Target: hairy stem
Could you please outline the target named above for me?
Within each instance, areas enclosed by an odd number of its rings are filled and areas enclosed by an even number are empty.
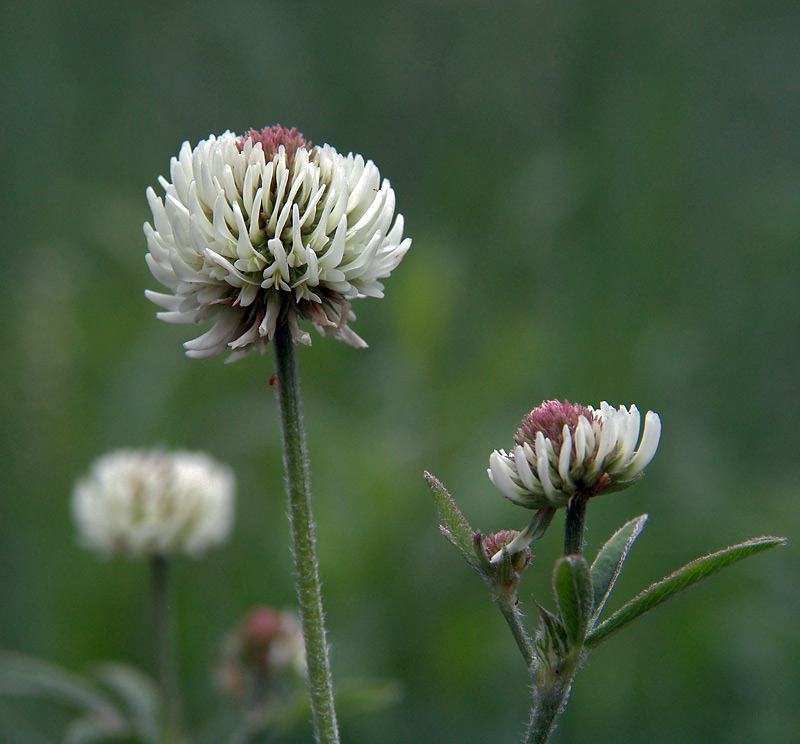
[[[334,705],[333,690],[323,611],[313,520],[309,472],[294,343],[288,325],[282,322],[277,329],[274,341],[275,353],[276,388],[281,421],[292,550],[295,567],[299,614],[305,640],[309,679],[309,689],[315,740],[321,744],[339,744],[339,735]]]
[[[510,599],[495,591],[494,596],[495,602],[506,620],[521,653],[529,671],[533,671],[533,666],[536,660],[535,654],[532,642],[522,622],[521,614],[513,598]]]
[[[529,727],[523,740],[525,744],[546,744],[556,724],[556,720],[565,707],[577,666],[564,670],[554,675],[545,682],[541,682],[534,685],[534,700]]]

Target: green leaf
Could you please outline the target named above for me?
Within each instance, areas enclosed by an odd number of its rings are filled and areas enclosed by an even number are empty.
[[[590,647],[596,645],[643,614],[672,598],[701,580],[725,567],[749,556],[786,543],[786,538],[766,536],[752,539],[698,559],[690,563],[651,586],[621,608],[602,623],[589,632],[585,640],[585,646]]]
[[[433,494],[442,523],[440,527],[443,534],[459,551],[469,563],[477,568],[479,564],[476,555],[474,545],[474,532],[471,527],[442,483],[426,470],[425,477]]]
[[[94,676],[116,695],[121,703],[131,727],[138,735],[143,742],[155,744],[159,738],[159,721],[160,711],[159,692],[156,684],[151,678],[133,666],[117,662],[108,662],[95,666]]]
[[[104,720],[119,721],[121,717],[110,700],[85,679],[54,664],[32,657],[9,651],[0,651],[0,695],[27,697],[47,700],[77,707],[94,713]]]
[[[591,574],[593,590],[593,610],[590,622],[592,625],[599,616],[620,573],[628,552],[633,543],[641,532],[648,517],[644,514],[626,523],[603,545],[591,567]]]
[[[572,647],[578,646],[582,643],[592,611],[593,594],[589,566],[581,555],[568,555],[560,558],[556,563],[553,575],[553,585],[561,621]]]
[[[566,655],[568,651],[568,640],[566,632],[560,619],[533,599],[539,613],[541,622],[540,629],[535,643],[540,651],[539,660],[549,665],[551,653],[560,658]]]
[[[126,727],[122,730],[110,729],[107,724],[91,713],[83,717],[74,720],[67,726],[62,744],[146,744],[141,739],[134,737]]]

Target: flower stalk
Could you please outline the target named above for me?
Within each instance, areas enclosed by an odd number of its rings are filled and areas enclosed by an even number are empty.
[[[315,740],[321,744],[338,744],[339,736],[334,704],[333,690],[323,611],[312,509],[309,471],[294,342],[291,329],[286,323],[279,323],[274,340],[275,356],[276,388],[281,422],[292,551],[295,567],[299,615],[305,641],[308,669],[310,699]]]
[[[579,555],[583,553],[586,511],[589,495],[582,493],[577,493],[572,498],[569,503],[567,510],[565,524],[564,555]]]
[[[170,572],[169,557],[157,554],[151,558],[151,585],[153,629],[158,671],[158,678],[163,698],[163,744],[177,744],[183,740],[183,730],[182,709],[175,643],[174,625],[171,608]]]
[[[528,669],[532,672],[535,668],[536,660],[535,651],[531,640],[522,622],[522,616],[517,605],[515,597],[510,597],[500,592],[494,591],[494,600],[504,617],[506,621]]]

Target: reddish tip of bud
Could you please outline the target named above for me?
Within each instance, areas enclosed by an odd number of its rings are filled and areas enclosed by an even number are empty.
[[[563,428],[566,423],[571,432],[575,431],[580,417],[584,416],[590,423],[593,419],[593,412],[587,407],[577,404],[572,404],[567,401],[550,400],[544,402],[525,416],[514,438],[516,443],[520,445],[527,443],[533,446],[537,434],[540,430],[546,438],[552,441],[558,451],[563,443]]]
[[[278,124],[266,127],[259,131],[252,128],[238,139],[237,145],[241,151],[248,139],[254,144],[261,143],[266,160],[271,160],[283,144],[287,160],[290,164],[294,159],[296,151],[301,148],[310,149],[312,145],[296,128],[286,128]]]
[[[489,558],[493,556],[512,541],[518,534],[516,531],[508,530],[502,530],[490,534],[483,538],[483,548]]]
[[[272,608],[264,606],[257,606],[247,614],[240,627],[239,633],[244,645],[244,652],[246,657],[257,664],[264,664],[271,643],[284,631],[284,624],[281,614]]]
[[[503,530],[490,534],[483,538],[483,548],[486,554],[490,559],[497,553],[507,546],[516,538],[519,533],[513,530]],[[512,556],[512,565],[515,571],[520,572],[526,568],[532,557],[530,549],[526,548]]]

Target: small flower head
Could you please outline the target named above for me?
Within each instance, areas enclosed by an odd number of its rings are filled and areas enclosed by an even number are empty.
[[[106,455],[95,461],[88,475],[76,483],[72,498],[72,511],[82,543],[104,555],[165,556],[180,553],[197,556],[213,545],[221,543],[227,538],[232,525],[235,481],[231,469],[212,460],[206,453],[120,450]]]
[[[190,357],[203,358],[231,351],[229,362],[256,350],[263,353],[279,324],[288,323],[296,342],[310,344],[310,335],[298,327],[301,319],[307,320],[321,332],[360,348],[367,344],[346,325],[353,318],[350,302],[357,297],[383,297],[382,278],[388,277],[410,247],[410,239],[403,239],[403,217],[395,214],[395,196],[388,180],[381,180],[377,166],[357,154],[342,155],[329,145],[314,147],[296,130],[275,126],[237,136],[230,132],[201,141],[194,149],[186,141],[170,167],[170,180],[158,178],[166,196],[160,199],[152,188],[146,191],[154,222],[144,226],[149,252],[146,257],[151,272],[171,293],[145,292],[148,298],[165,310],[157,316],[171,323],[214,323],[208,331],[184,345]]]
[[[280,671],[290,669],[304,675],[306,666],[304,641],[297,618],[289,612],[282,612],[266,606],[257,606],[246,615],[237,633],[244,658],[250,663],[262,670]]]
[[[266,698],[282,678],[303,678],[306,674],[305,644],[299,623],[293,613],[281,611],[265,606],[257,606],[247,614],[237,629],[226,637],[221,645],[217,673],[217,680],[222,690],[231,698],[238,701],[246,708],[257,707],[266,702]]]
[[[544,402],[525,417],[515,437],[516,446],[508,453],[502,450],[492,452],[488,473],[491,480],[509,500],[531,509],[555,509],[566,506],[576,493],[588,496],[622,489],[630,485],[640,477],[656,452],[660,436],[660,420],[657,414],[647,411],[642,437],[639,442],[640,414],[636,406],[615,408],[603,402],[599,409],[553,400]]]
[[[503,549],[511,545],[520,533],[513,530],[502,530],[495,533],[491,533],[484,538],[482,544],[484,551],[489,559],[494,563],[498,563],[502,556]],[[526,547],[518,552],[510,551],[513,570],[518,574],[522,572],[528,565],[532,557],[531,552]],[[497,560],[493,559],[498,556]]]

